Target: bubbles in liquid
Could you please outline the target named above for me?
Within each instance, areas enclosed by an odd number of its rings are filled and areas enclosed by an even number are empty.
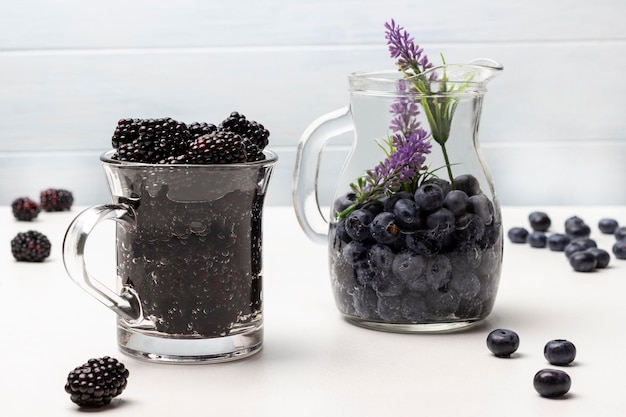
[[[207,231],[207,226],[203,223],[199,221],[193,221],[189,224],[189,228],[191,232],[200,235]]]

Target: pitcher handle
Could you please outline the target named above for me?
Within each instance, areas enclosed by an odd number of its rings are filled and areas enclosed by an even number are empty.
[[[90,207],[83,211],[72,221],[65,234],[62,251],[65,268],[71,279],[81,288],[129,322],[136,322],[142,318],[141,304],[136,293],[132,288],[126,287],[118,294],[91,276],[87,270],[84,256],[87,239],[91,232],[101,221],[109,219],[117,221],[130,227],[135,227],[135,215],[133,209],[125,204],[110,204]]]
[[[318,195],[318,182],[321,153],[326,143],[332,138],[354,130],[351,114],[350,106],[346,106],[318,118],[309,125],[301,137],[297,151],[294,178],[293,198],[296,215],[301,227],[310,239],[319,243],[326,243],[328,230],[328,223],[320,207]]]

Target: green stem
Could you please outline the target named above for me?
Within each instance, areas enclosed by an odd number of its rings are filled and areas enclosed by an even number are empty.
[[[444,143],[441,143],[441,147],[444,158],[445,164],[451,184],[453,189],[455,189],[454,180],[453,175],[451,170],[451,166],[447,152],[446,148]]]

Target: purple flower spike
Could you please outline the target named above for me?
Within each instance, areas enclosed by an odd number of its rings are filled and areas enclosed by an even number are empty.
[[[390,23],[385,23],[386,30],[385,35],[390,54],[392,58],[397,59],[396,63],[400,70],[404,72],[411,70],[416,74],[421,73],[433,67],[428,58],[423,52],[422,48],[414,42],[414,38],[401,26],[396,24],[393,18]]]

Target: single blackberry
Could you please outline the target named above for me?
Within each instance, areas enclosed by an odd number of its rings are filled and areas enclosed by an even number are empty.
[[[188,126],[190,135],[192,141],[204,135],[212,133],[218,130],[214,124],[210,124],[205,122],[193,122]]]
[[[191,145],[187,160],[191,163],[198,164],[216,164],[243,163],[247,161],[246,153],[242,137],[232,132],[219,130],[213,133],[199,137]]]
[[[139,134],[140,123],[141,119],[136,119],[126,118],[118,121],[116,128],[112,137],[112,146],[117,149],[120,145],[130,143],[138,138]]]
[[[51,188],[45,190],[40,193],[40,204],[42,209],[49,212],[56,211],[63,211],[70,210],[73,203],[73,196],[71,192],[67,190],[63,189],[55,189]]]
[[[39,232],[30,230],[30,231],[18,233],[11,241],[11,249],[13,257],[18,261],[33,262],[42,262],[50,255],[51,245],[50,241],[46,236]]]
[[[100,358],[90,359],[84,364],[77,367],[68,374],[65,390],[70,396],[72,402],[82,407],[97,408],[110,403],[113,398],[121,394],[127,386],[127,380],[129,376],[129,372],[121,362],[114,358],[107,356]]]
[[[230,131],[240,135],[241,136],[250,139],[259,149],[261,151],[269,144],[269,131],[261,124],[255,121],[249,120],[243,115],[237,112],[232,112],[229,117],[224,120],[220,125],[220,129]]]
[[[30,221],[37,217],[41,209],[39,204],[32,200],[27,197],[23,197],[17,199],[12,202],[12,210],[13,214],[17,220],[26,221]]]
[[[191,138],[190,131],[186,125],[171,118],[160,118],[156,119],[121,119],[113,136],[112,144],[117,150],[112,159],[132,162],[151,163],[167,163],[168,158],[186,154]]]

